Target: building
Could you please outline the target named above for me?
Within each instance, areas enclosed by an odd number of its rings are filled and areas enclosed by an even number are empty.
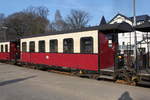
[[[135,37],[135,36],[134,32],[130,32],[132,33],[120,33],[118,36],[119,40],[118,40],[119,42],[119,46],[121,53],[126,54],[128,53],[126,52],[131,52],[129,53],[134,54],[134,49],[135,41],[134,43]],[[146,36],[149,36],[150,38],[150,34],[142,32],[136,31],[137,35],[138,51],[141,51],[146,53],[148,52],[147,45],[147,40]],[[130,23],[128,24],[133,25],[133,17],[128,17],[124,15],[120,14],[117,14],[113,19],[108,22],[110,24],[125,22]],[[140,16],[136,16],[137,25],[139,25],[145,22],[146,21],[150,21],[150,16],[148,15],[142,15]]]

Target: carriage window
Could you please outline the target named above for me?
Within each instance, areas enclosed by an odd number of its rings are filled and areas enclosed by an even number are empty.
[[[27,50],[27,46],[26,42],[23,42],[22,45],[22,52],[26,52]]]
[[[5,48],[5,52],[8,52],[8,45],[6,43]]]
[[[35,42],[33,41],[32,40],[29,44],[29,51],[31,52],[35,52]]]
[[[83,37],[85,38],[81,38],[80,43],[80,49],[81,53],[93,53],[93,38],[91,37]]]
[[[71,38],[67,39],[64,39],[63,42],[63,49],[64,53],[73,53],[73,39]]]
[[[4,49],[2,44],[1,47],[1,52],[4,52]]]
[[[54,53],[58,52],[58,41],[56,40],[50,40],[50,52]]]
[[[45,41],[39,41],[39,52],[45,52]]]

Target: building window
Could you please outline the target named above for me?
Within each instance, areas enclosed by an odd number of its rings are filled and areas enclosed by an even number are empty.
[[[5,52],[8,52],[8,45],[6,43],[5,48]]]
[[[32,40],[29,44],[29,51],[31,52],[35,52],[35,42],[33,41]]]
[[[4,49],[2,44],[1,47],[1,52],[4,52]]]
[[[93,38],[91,37],[83,37],[85,38],[81,38],[80,43],[80,49],[81,53],[93,53]]]
[[[122,45],[125,45],[125,42],[122,42]]]
[[[146,52],[146,48],[138,48],[139,51],[145,53]]]
[[[73,39],[71,38],[67,39],[64,39],[63,42],[63,52],[66,53],[73,53],[74,50],[73,49],[74,45],[73,47]]]
[[[39,52],[45,52],[45,41],[43,40],[41,41],[39,41]]]
[[[134,51],[132,50],[124,50],[124,54],[128,54],[133,55],[134,53]]]
[[[58,52],[58,40],[50,40],[50,44],[49,42],[50,46],[50,51],[51,53],[55,53]]]
[[[28,43],[24,42],[22,44],[22,52],[27,52],[27,44]]]

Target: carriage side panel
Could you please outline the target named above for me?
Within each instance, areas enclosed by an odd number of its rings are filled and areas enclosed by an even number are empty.
[[[27,47],[27,51],[21,53],[21,60],[22,62],[26,62],[36,64],[40,64],[56,66],[66,67],[71,68],[87,70],[97,71],[98,69],[98,36],[98,31],[96,30],[92,31],[88,31],[73,33],[65,34],[53,35],[29,38],[25,39],[21,39],[21,43],[26,42],[28,46]],[[82,37],[92,37],[93,39],[93,53],[81,53],[80,50],[81,47],[80,42]],[[64,53],[63,50],[63,40],[67,38],[72,38],[74,42],[74,48],[73,53]],[[58,51],[57,53],[53,53],[49,51],[49,45],[50,45],[49,41],[56,39],[58,40]],[[45,52],[39,52],[39,47],[38,45],[41,40],[43,41],[44,39],[45,43]],[[35,52],[30,52],[29,49],[29,43],[32,41],[36,42],[35,43]]]
[[[36,64],[42,64],[46,65],[59,66],[78,69],[90,70],[97,71],[98,69],[98,55],[96,54],[72,54],[56,53],[22,53],[22,61],[25,62]]]

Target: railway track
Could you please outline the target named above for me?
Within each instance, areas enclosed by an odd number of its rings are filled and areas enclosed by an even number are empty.
[[[96,78],[90,77],[87,75],[78,75],[68,72],[63,72],[54,70],[50,70],[47,72],[51,72],[64,75],[75,76],[83,78],[93,79],[106,81],[113,82],[115,83],[128,85],[132,86],[136,86],[136,83],[134,82],[129,82],[122,80],[115,80],[109,77],[112,77],[110,76],[106,76],[102,75]]]
[[[150,87],[150,85],[145,84],[147,85],[142,84],[144,83],[140,84],[139,83],[137,84],[134,82],[130,82],[123,80],[115,80],[114,81],[113,76],[108,76],[104,75],[94,74],[90,75],[92,74],[87,74],[79,72],[74,72],[62,70],[58,69],[60,70],[53,69],[49,69],[45,70],[41,69],[37,69],[37,67],[36,66],[22,65],[21,66],[20,64],[16,66],[21,67],[22,67],[31,69],[45,71],[54,73],[64,75],[78,77],[83,78],[92,79],[100,81],[101,80],[106,81],[113,82],[117,84],[121,84],[133,86],[139,86],[146,87]],[[6,64],[10,64],[12,63],[8,63]],[[4,64],[2,63],[0,63],[0,64]]]

